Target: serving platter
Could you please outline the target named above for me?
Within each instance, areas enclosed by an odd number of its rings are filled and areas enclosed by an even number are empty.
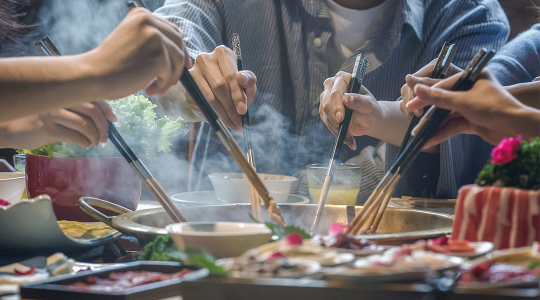
[[[208,269],[198,269],[171,262],[137,262],[126,264],[119,266],[103,269],[99,271],[87,271],[78,273],[74,275],[67,275],[55,277],[51,279],[37,283],[20,286],[20,296],[22,299],[65,300],[77,299],[84,300],[93,300],[97,299],[114,300],[143,300],[161,299],[179,295],[179,284],[186,279],[194,280],[204,277],[208,275]],[[186,268],[194,270],[180,278],[146,284],[126,289],[120,292],[83,291],[68,287],[73,283],[82,282],[89,276],[106,277],[113,272],[141,271],[158,272],[169,274],[181,271]]]
[[[41,195],[31,199],[24,199],[19,202],[4,207],[0,206],[0,245],[0,254],[15,254],[37,252],[49,252],[60,251],[64,252],[79,249],[95,247],[112,242],[122,235],[116,230],[104,237],[93,239],[72,238],[65,235],[58,225],[53,209],[51,200],[48,195]]]

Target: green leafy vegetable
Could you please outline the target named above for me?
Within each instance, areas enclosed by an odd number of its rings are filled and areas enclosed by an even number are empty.
[[[183,126],[183,121],[180,117],[176,121],[172,121],[165,117],[158,120],[154,109],[156,105],[152,104],[147,98],[142,95],[130,95],[130,96],[111,102],[110,103],[119,120],[119,126],[118,130],[126,141],[138,155],[142,155],[151,160],[155,160],[157,151],[166,153],[170,151],[171,141],[175,133]],[[26,153],[51,157],[120,157],[120,153],[117,151],[112,143],[108,142],[102,147],[92,147],[89,149],[84,149],[75,145],[67,143],[52,143],[33,150],[19,150],[20,153]]]
[[[282,238],[287,235],[292,233],[296,233],[300,234],[303,239],[308,239],[311,237],[310,236],[305,230],[300,227],[292,225],[282,226],[272,222],[264,222],[265,225],[271,230],[273,234],[279,236],[277,237]],[[259,221],[254,218],[252,214],[248,214],[254,223],[260,223]]]
[[[532,270],[540,266],[540,261],[536,260],[531,260],[528,266],[529,271],[530,270]]]
[[[183,263],[196,266],[202,268],[207,268],[212,275],[225,275],[229,273],[222,266],[216,266],[214,257],[210,254],[203,250],[195,248],[186,248],[185,251],[179,251],[169,236],[165,235],[160,235],[155,238],[155,240],[145,245],[143,252],[139,257],[139,260],[162,261],[171,261]]]

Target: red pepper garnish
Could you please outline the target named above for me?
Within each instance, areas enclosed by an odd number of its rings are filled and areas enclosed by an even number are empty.
[[[266,259],[266,261],[269,261],[267,262],[274,260],[278,258],[283,258],[285,257],[282,253],[278,251],[279,252],[275,252]]]
[[[347,227],[346,225],[341,225],[336,223],[332,223],[329,228],[328,233],[329,231],[329,235],[334,236],[334,237],[339,235],[342,234]]]
[[[284,243],[287,245],[292,245],[290,246],[297,245],[302,245],[302,239],[301,235],[295,232],[287,235],[284,237],[283,238]]]
[[[18,275],[31,275],[35,272],[36,268],[35,266],[32,266],[29,271],[23,272],[16,269],[14,269],[14,272]]]
[[[6,206],[11,204],[11,203],[3,199],[0,199],[0,206]]]

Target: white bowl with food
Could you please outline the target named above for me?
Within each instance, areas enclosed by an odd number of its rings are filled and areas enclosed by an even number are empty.
[[[0,199],[4,200],[12,204],[20,201],[26,186],[26,174],[23,172],[0,172]]]
[[[244,173],[213,173],[208,175],[211,181],[218,199],[227,203],[250,203],[249,181]],[[258,174],[263,183],[276,203],[283,203],[288,200],[291,187],[294,182],[298,180],[293,176],[265,174]]]
[[[165,229],[171,237],[180,251],[190,247],[203,249],[217,258],[222,258],[239,256],[247,250],[264,244],[270,241],[272,234],[271,230],[263,224],[235,222],[186,222],[167,225]]]

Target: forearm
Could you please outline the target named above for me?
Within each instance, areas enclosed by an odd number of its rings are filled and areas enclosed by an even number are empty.
[[[511,129],[507,131],[513,133],[517,136],[519,134],[523,135],[524,140],[528,141],[533,138],[540,137],[540,110],[534,108],[528,107],[522,107],[524,108],[509,111],[508,115],[509,117],[505,119],[507,122],[505,128]]]
[[[9,58],[0,60],[0,90],[2,91],[1,104],[4,109],[0,110],[0,121],[5,121],[42,113],[76,104],[107,98],[107,88],[103,85],[98,73],[85,59],[85,55],[73,55],[75,56]]]
[[[534,81],[532,82],[524,83],[508,86],[504,88],[517,99],[524,104],[533,108],[540,109],[540,81]]]
[[[400,145],[402,141],[409,124],[409,121],[406,117],[401,111],[399,107],[399,101],[378,101],[383,111],[383,118],[375,128],[374,127],[369,135],[373,137],[392,144],[398,146]]]

